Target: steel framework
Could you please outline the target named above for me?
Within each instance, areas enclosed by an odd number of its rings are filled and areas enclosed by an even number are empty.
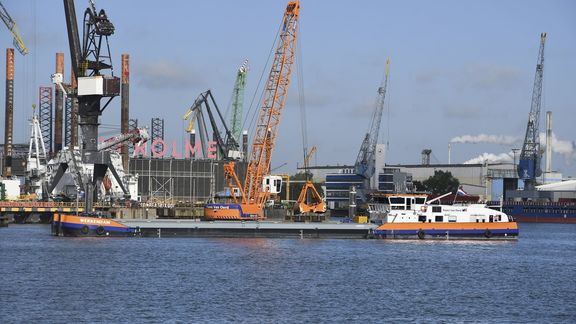
[[[39,87],[39,121],[45,148],[49,153],[50,156],[53,152],[52,145],[53,123],[53,91],[52,87]]]
[[[64,134],[64,145],[69,147],[72,143],[72,124],[73,105],[72,98],[67,96],[65,101],[64,116],[65,121]]]
[[[155,140],[163,140],[164,138],[164,119],[158,118],[152,118],[151,123],[151,139],[153,144]],[[150,147],[153,155],[153,152],[162,152],[165,148],[163,144],[159,143],[158,143]]]
[[[130,132],[136,130],[138,127],[138,119],[129,119],[128,122],[128,131]],[[134,152],[134,148],[133,144],[128,146],[129,150],[129,156],[132,157]]]

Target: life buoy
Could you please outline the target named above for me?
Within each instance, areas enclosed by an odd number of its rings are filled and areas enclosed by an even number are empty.
[[[98,228],[97,226],[96,233],[98,235],[102,235],[106,232],[105,231],[104,227],[100,226]]]
[[[80,232],[85,235],[89,233],[89,227],[86,225],[85,225],[81,228]]]
[[[417,235],[419,239],[424,239],[425,237],[425,232],[421,230],[419,231],[418,231]]]
[[[484,233],[484,235],[486,238],[490,238],[492,236],[492,232],[491,231],[487,229]]]

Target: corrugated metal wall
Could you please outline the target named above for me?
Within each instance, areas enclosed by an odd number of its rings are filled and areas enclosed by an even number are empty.
[[[142,201],[147,201],[150,197],[161,200],[170,198],[175,201],[190,202],[205,202],[210,196],[211,188],[211,179],[214,178],[214,186],[216,192],[222,191],[226,187],[223,171],[223,165],[226,161],[182,159],[165,159],[143,158],[134,158],[130,160],[130,173],[138,176],[139,182],[138,186]],[[243,180],[245,173],[246,163],[242,162],[237,162],[236,166],[239,173],[239,178]]]

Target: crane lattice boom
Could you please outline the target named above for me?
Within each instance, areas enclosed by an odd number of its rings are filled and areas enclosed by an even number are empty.
[[[244,96],[248,66],[247,65],[249,60],[245,60],[238,70],[234,87],[233,94],[231,125],[231,132],[234,138],[237,143],[239,142],[242,130],[242,122],[243,106]]]
[[[288,3],[284,14],[280,38],[275,54],[268,80],[265,87],[262,105],[257,123],[248,165],[242,196],[244,202],[262,204],[268,196],[262,189],[262,180],[264,176],[269,174],[271,157],[275,144],[281,117],[285,102],[296,51],[296,43],[299,14],[299,1],[292,1]]]
[[[385,72],[385,76],[378,90],[378,95],[369,130],[366,134],[363,141],[355,164],[355,173],[367,179],[368,179],[375,173],[375,156],[376,146],[379,136],[382,114],[383,113],[389,73],[390,60],[387,58]]]
[[[18,29],[14,21],[8,13],[3,4],[0,1],[0,17],[3,21],[13,36],[13,43],[14,45],[22,55],[28,54],[28,50],[25,45]]]
[[[541,33],[540,40],[540,46],[532,94],[531,109],[529,114],[525,138],[520,156],[518,167],[518,174],[519,178],[524,180],[525,185],[525,189],[534,189],[535,183],[535,178],[541,175],[541,169],[540,165],[541,159],[539,129],[539,121],[540,117],[542,88],[544,65],[544,53],[546,33]]]

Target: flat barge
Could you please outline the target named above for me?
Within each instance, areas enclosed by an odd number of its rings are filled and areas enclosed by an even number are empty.
[[[129,236],[144,237],[181,237],[260,238],[337,239],[364,239],[373,237],[373,230],[378,226],[374,224],[344,223],[340,222],[311,222],[257,221],[211,221],[164,219],[145,220],[129,219],[110,219],[78,215],[55,214],[52,224],[52,234],[62,236],[84,237],[89,236],[120,236],[125,237]]]

